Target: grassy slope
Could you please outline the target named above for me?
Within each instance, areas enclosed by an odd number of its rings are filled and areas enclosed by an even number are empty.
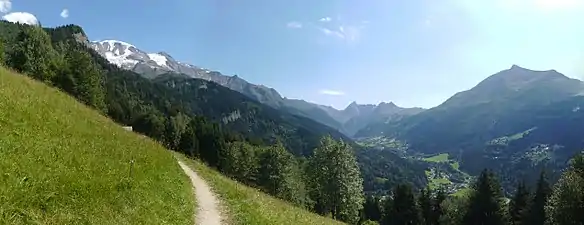
[[[288,224],[292,225],[305,224],[309,225],[328,224],[343,224],[343,223],[311,213],[265,194],[255,189],[246,186],[223,176],[198,162],[189,159],[177,153],[177,156],[181,158],[202,177],[203,177],[226,204],[232,225],[246,224],[263,225],[284,225]]]
[[[170,152],[154,142],[124,130],[113,122],[81,104],[65,94],[38,82],[0,68],[0,224],[184,224],[192,224],[194,208],[191,186],[187,177],[183,173]],[[134,160],[132,173],[130,178],[130,160]]]

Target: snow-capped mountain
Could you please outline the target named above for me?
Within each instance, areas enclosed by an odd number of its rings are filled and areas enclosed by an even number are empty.
[[[240,78],[236,75],[232,76],[226,76],[216,71],[212,71],[175,60],[172,56],[164,52],[152,53],[148,53],[139,49],[134,45],[118,40],[103,40],[99,41],[89,42],[89,46],[95,50],[104,57],[111,63],[116,65],[123,69],[131,70],[148,78],[154,78],[163,74],[173,73],[182,74],[195,78],[209,80],[249,96],[263,103],[274,106],[277,106],[283,98],[280,95],[276,90],[265,86],[252,84]]]
[[[124,69],[132,70],[151,78],[161,74],[172,72],[183,73],[198,78],[209,79],[211,78],[207,75],[210,71],[190,65],[186,63],[179,62],[174,59],[168,54],[164,52],[152,53],[148,53],[139,49],[133,45],[122,41],[114,40],[104,40],[102,41],[89,42],[90,46],[104,57],[111,63],[116,65]]]
[[[314,104],[305,101],[283,98],[275,89],[260,85],[252,84],[241,78],[236,75],[232,76],[227,76],[216,71],[212,71],[175,60],[172,56],[164,52],[150,53],[143,51],[131,44],[122,41],[114,40],[103,40],[88,43],[90,47],[94,49],[111,63],[116,65],[123,69],[131,70],[147,78],[151,79],[171,73],[185,75],[194,78],[202,79],[214,82],[245,95],[260,102],[278,109],[284,109],[294,114],[310,118],[316,121],[329,126],[350,135],[354,134],[358,129],[367,124],[376,105],[358,105],[355,103],[344,110],[338,110],[331,107]],[[384,116],[389,117],[388,113],[382,113],[378,117]],[[395,108],[402,109],[394,105]]]

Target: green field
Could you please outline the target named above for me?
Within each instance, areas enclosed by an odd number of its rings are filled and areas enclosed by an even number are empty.
[[[453,162],[450,164],[453,169],[458,170],[460,169],[460,165],[459,162],[455,162],[457,161]]]
[[[124,130],[120,126],[61,92],[21,75],[15,74],[0,67],[0,224],[186,224],[193,224],[194,201],[188,177],[184,175],[171,153],[158,144],[148,139]]]
[[[459,197],[468,197],[471,193],[472,189],[468,188],[464,188],[457,190],[455,193],[451,194],[452,196]]]
[[[425,172],[426,176],[428,179],[428,184],[431,189],[436,190],[443,186],[444,185],[448,185],[452,184],[452,182],[446,178],[431,178],[431,171],[426,170]]]
[[[343,223],[314,214],[308,211],[294,206],[284,201],[274,198],[259,191],[227,178],[197,161],[188,159],[182,155],[176,153],[176,155],[194,169],[202,178],[206,180],[213,189],[220,197],[226,206],[231,224],[236,225],[250,224],[259,225],[272,225],[276,224],[281,225],[289,225],[305,224],[309,225],[318,224],[343,224]]]
[[[441,153],[441,154],[430,157],[425,158],[423,159],[424,161],[440,163],[438,162],[447,162],[449,157],[449,154],[447,153]]]

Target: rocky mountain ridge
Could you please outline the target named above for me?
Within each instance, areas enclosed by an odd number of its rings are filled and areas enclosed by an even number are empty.
[[[297,115],[306,117],[338,130],[349,136],[354,134],[369,123],[399,118],[415,114],[423,110],[419,108],[401,108],[392,103],[381,103],[377,105],[370,104],[362,105],[353,102],[345,109],[339,110],[329,106],[320,105],[296,99],[289,99],[281,96],[275,89],[260,85],[250,83],[236,75],[232,76],[226,76],[217,71],[213,71],[175,60],[172,56],[165,52],[149,53],[141,50],[135,46],[126,42],[114,40],[90,41],[89,46],[95,50],[110,62],[121,68],[133,71],[151,79],[167,74],[181,74],[191,77],[211,81],[241,93],[253,99],[277,109],[285,110]]]

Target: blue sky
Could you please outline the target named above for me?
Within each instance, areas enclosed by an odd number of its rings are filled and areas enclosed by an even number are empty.
[[[352,101],[360,103],[374,103],[392,101],[401,106],[434,107],[455,93],[470,88],[488,76],[515,64],[535,70],[555,69],[571,77],[584,78],[584,0],[370,0],[366,1],[312,0],[277,1],[273,0],[167,0],[163,1],[113,0],[90,1],[68,0],[43,1],[33,0],[13,0],[8,8],[5,0],[0,0],[0,11],[6,18],[21,19],[26,16],[14,12],[27,12],[36,16],[45,27],[72,23],[81,25],[92,40],[115,39],[131,43],[148,52],[166,51],[178,60],[231,75],[236,74],[253,83],[262,84],[275,88],[284,96],[343,108]],[[65,8],[68,15],[62,15]]]

